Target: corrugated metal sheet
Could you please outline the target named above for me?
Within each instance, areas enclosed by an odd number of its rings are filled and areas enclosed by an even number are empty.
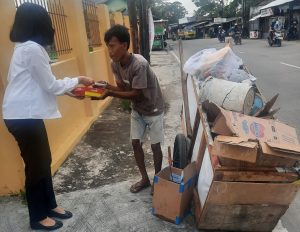
[[[261,10],[273,7],[282,5],[287,3],[290,2],[295,1],[293,0],[276,0],[260,8],[260,10]]]

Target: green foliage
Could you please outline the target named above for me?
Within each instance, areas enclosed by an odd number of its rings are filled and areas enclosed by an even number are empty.
[[[20,190],[19,195],[21,199],[22,203],[22,204],[27,205],[26,194],[27,193],[23,190]]]
[[[12,197],[19,197],[22,203],[22,204],[27,205],[26,193],[25,190],[21,189],[20,190],[19,192],[10,192],[9,196]]]
[[[219,2],[211,0],[204,0],[202,1],[198,0],[193,0],[195,4],[198,8],[197,12],[196,10],[196,15],[201,16],[202,16],[221,17],[222,13],[222,6]]]
[[[126,99],[124,101],[124,98],[121,102],[121,106],[122,110],[127,111],[129,111],[130,113],[131,109],[131,101]]]
[[[56,51],[48,51],[48,54],[52,62],[53,61],[54,61],[58,59],[58,55]]]
[[[178,23],[178,20],[181,18],[186,17],[184,16],[188,13],[184,6],[183,6],[181,2],[177,1],[171,3],[163,0],[150,0],[149,3],[150,8],[151,6],[153,16],[158,19],[164,19],[168,20],[169,23]]]
[[[228,18],[233,17],[237,17],[242,15],[241,8],[241,0],[235,0],[231,1],[229,5],[224,6],[224,17]]]
[[[228,18],[233,17],[237,17],[242,15],[242,4],[244,1],[246,13],[250,11],[250,7],[255,6],[259,3],[263,1],[261,0],[230,0],[232,1],[226,0],[192,0],[198,8],[196,12],[197,17],[198,16],[203,16],[220,17],[224,17]]]

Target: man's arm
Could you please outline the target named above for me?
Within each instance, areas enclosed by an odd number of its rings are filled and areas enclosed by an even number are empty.
[[[108,90],[115,91],[123,91],[125,90],[118,85],[116,86],[110,85],[108,82],[105,88]]]
[[[125,99],[131,99],[131,100],[135,98],[141,94],[142,90],[138,89],[134,89],[130,91],[124,91],[112,90],[108,90],[107,92],[107,96],[115,97]]]
[[[142,90],[138,89],[134,89],[130,91],[118,90],[113,90],[106,88],[104,93],[99,97],[92,97],[92,100],[103,100],[107,98],[108,96],[115,97],[123,99],[129,99],[131,100],[135,98],[141,94]],[[120,87],[112,86],[114,89],[118,89]]]

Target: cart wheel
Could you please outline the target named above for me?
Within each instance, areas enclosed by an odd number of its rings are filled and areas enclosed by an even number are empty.
[[[190,144],[190,139],[188,138],[183,134],[177,134],[175,138],[173,154],[173,165],[174,167],[182,169],[186,167],[188,163],[187,157]]]

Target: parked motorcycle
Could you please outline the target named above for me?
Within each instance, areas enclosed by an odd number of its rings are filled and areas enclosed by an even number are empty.
[[[236,45],[239,44],[241,45],[242,44],[241,33],[240,32],[236,32],[236,34],[235,32],[233,36],[234,38],[234,42]]]
[[[270,31],[270,33],[268,37],[268,42],[271,47],[274,45],[280,47],[281,47],[281,42],[282,44],[283,37],[280,31]]]

